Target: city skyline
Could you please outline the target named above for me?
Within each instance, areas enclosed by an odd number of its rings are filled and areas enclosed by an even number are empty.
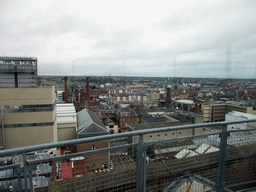
[[[127,2],[113,1],[78,1],[74,2],[52,1],[12,1],[0,2],[2,12],[0,44],[1,56],[29,56],[38,58],[39,75],[63,75],[132,76],[186,77],[235,78],[255,78],[256,70],[255,64],[256,60],[255,56],[256,30],[254,13],[256,4],[251,1],[192,1],[182,1],[173,3],[169,1],[158,2],[142,1],[131,1]]]

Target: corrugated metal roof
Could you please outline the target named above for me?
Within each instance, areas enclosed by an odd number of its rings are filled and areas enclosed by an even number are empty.
[[[57,124],[76,124],[77,122],[76,112],[75,108],[73,104],[56,104],[57,120]]]
[[[57,116],[57,124],[76,124],[77,122],[76,115],[72,115],[74,116]]]

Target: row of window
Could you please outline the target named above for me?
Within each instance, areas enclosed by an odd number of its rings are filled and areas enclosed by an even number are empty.
[[[46,123],[34,123],[20,124],[7,124],[3,126],[6,128],[11,128],[26,127],[31,127],[46,126],[51,126],[55,123],[53,122],[48,122]],[[2,125],[0,125],[0,128],[2,128]]]
[[[44,112],[42,111],[46,112],[49,111],[53,111],[54,108],[38,108],[36,109],[16,109],[12,110],[13,113],[26,112]]]
[[[11,109],[11,107],[7,105],[5,107],[6,110],[12,110],[10,111],[14,113],[25,112],[38,112],[49,111],[53,111],[55,107],[56,103],[52,103],[54,104],[40,105],[27,105],[17,106],[17,108]]]
[[[158,137],[160,137],[160,134],[158,134]],[[150,138],[152,138],[152,135],[150,135]],[[172,133],[173,136],[175,133]],[[168,136],[166,133],[165,136]],[[181,132],[178,133],[181,134]]]

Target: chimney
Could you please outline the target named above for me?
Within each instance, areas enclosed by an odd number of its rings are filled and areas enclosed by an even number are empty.
[[[68,86],[67,77],[65,77],[65,90],[64,99],[65,103],[68,103]]]
[[[87,77],[87,88],[86,92],[88,101],[88,108],[90,105],[90,92],[89,81],[89,77]]]
[[[167,88],[166,101],[165,105],[167,109],[168,108],[172,107],[171,92],[171,85],[168,85]]]
[[[90,91],[89,82],[89,77],[87,77],[87,93],[91,92]]]

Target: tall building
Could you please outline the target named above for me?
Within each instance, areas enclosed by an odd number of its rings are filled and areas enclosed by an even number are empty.
[[[0,106],[1,110],[0,141],[0,148],[7,149],[53,142],[57,142],[57,130],[56,111],[55,102],[56,100],[55,87],[37,87],[37,58],[25,57],[0,57]]]
[[[171,85],[168,85],[167,88],[166,101],[166,105],[165,103],[166,108],[168,108],[172,107],[171,91]]]
[[[0,87],[6,87],[4,88],[11,87],[36,87],[37,85],[37,58],[33,57],[0,57]]]
[[[201,107],[203,118],[203,122],[212,122],[225,121],[225,116],[228,112],[232,111],[236,111],[245,113],[252,114],[256,115],[256,110],[251,106],[241,106],[232,104],[220,103],[222,104],[214,103],[204,103],[206,104],[202,104]]]
[[[57,142],[57,132],[56,111],[55,102],[56,98],[55,93],[55,87],[36,87],[34,88],[0,88],[0,105],[2,109],[2,114],[3,118],[1,118],[2,123],[0,127],[0,144],[3,148],[7,149],[26,146],[46,143]]]

